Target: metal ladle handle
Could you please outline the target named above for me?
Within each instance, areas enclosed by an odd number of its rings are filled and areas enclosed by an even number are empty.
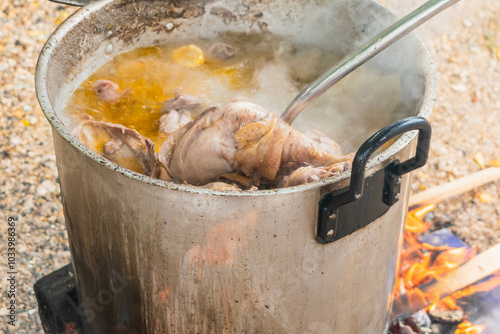
[[[49,1],[57,3],[69,5],[82,7],[88,4],[94,0],[49,0]]]
[[[303,109],[326,91],[333,85],[360,66],[401,38],[440,12],[458,2],[460,0],[430,0],[374,37],[358,49],[345,57],[336,65],[323,74],[303,90],[290,104],[285,110],[281,117],[286,123],[291,124],[293,121]]]

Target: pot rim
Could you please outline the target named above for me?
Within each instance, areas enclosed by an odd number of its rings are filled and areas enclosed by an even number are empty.
[[[47,76],[50,60],[55,48],[57,48],[71,30],[83,21],[96,18],[93,14],[111,3],[119,0],[103,0],[89,3],[75,12],[57,27],[48,38],[40,53],[36,66],[35,77],[35,85],[37,97],[42,111],[52,127],[53,131],[57,132],[63,139],[81,153],[96,163],[132,179],[152,185],[172,190],[183,191],[191,193],[235,197],[240,197],[285,194],[293,193],[316,189],[332,185],[338,182],[345,181],[352,175],[350,170],[322,180],[301,185],[284,188],[264,190],[246,191],[225,191],[209,189],[198,186],[174,183],[153,178],[127,169],[105,158],[94,152],[74,137],[57,114],[50,102],[47,86]],[[414,32],[409,34],[418,45],[423,59],[425,77],[424,84],[424,93],[421,106],[417,115],[428,119],[432,111],[437,96],[437,76],[435,66],[429,51],[419,36]],[[365,170],[381,167],[393,156],[410,143],[413,138],[417,135],[417,131],[411,131],[403,135],[394,143],[377,155],[369,159]],[[387,8],[377,4],[396,18],[396,14]]]

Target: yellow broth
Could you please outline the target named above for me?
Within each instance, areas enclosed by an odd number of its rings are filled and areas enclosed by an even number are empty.
[[[245,35],[228,35],[221,41],[203,40],[191,41],[185,44],[175,43],[159,46],[136,49],[119,55],[92,74],[76,89],[66,105],[65,112],[67,116],[76,116],[88,114],[98,121],[120,124],[137,131],[154,142],[157,150],[165,138],[159,131],[159,120],[162,115],[160,111],[164,101],[172,98],[179,92],[190,95],[202,95],[206,98],[204,108],[219,104],[229,103],[235,96],[250,96],[257,88],[253,78],[256,65],[273,59],[275,40]],[[197,57],[195,66],[187,66],[186,62],[192,61],[189,54],[183,54],[182,48],[193,43],[205,54],[211,45],[216,42],[227,42],[236,47],[238,51],[235,57],[225,61],[215,60],[205,57],[201,64]],[[92,89],[92,84],[101,79],[110,80],[119,86],[119,91],[124,93],[118,101],[106,102],[99,99]]]

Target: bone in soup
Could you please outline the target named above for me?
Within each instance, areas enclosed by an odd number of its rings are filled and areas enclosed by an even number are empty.
[[[352,155],[345,155],[335,141],[318,131],[313,130],[303,133],[295,130],[276,116],[297,93],[335,61],[334,56],[314,47],[293,45],[275,36],[263,35],[241,35],[227,34],[216,40],[199,40],[138,49],[117,56],[86,79],[75,91],[67,103],[64,113],[68,117],[73,134],[90,149],[112,161],[136,172],[164,180],[201,186],[221,190],[244,190],[286,187],[319,180],[350,168]]]

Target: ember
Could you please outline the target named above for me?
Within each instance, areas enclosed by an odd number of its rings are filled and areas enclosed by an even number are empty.
[[[441,245],[437,242],[433,244],[422,242],[422,234],[430,229],[430,224],[424,222],[424,217],[436,207],[432,204],[410,211],[407,216],[404,237],[404,242],[401,255],[397,280],[394,293],[394,309],[395,317],[400,319],[410,315],[406,311],[424,308],[431,320],[440,324],[454,324],[454,334],[477,334],[482,333],[486,326],[481,324],[476,325],[467,320],[470,312],[463,311],[466,303],[461,300],[478,292],[490,291],[500,285],[500,272],[475,284],[455,292],[439,288],[446,285],[440,283],[449,279],[449,273],[477,255],[477,247],[453,247],[446,245]],[[411,317],[404,321],[394,324],[391,328],[391,333],[404,332],[413,321]],[[419,329],[413,333],[430,333]],[[431,333],[437,332],[431,329]]]

